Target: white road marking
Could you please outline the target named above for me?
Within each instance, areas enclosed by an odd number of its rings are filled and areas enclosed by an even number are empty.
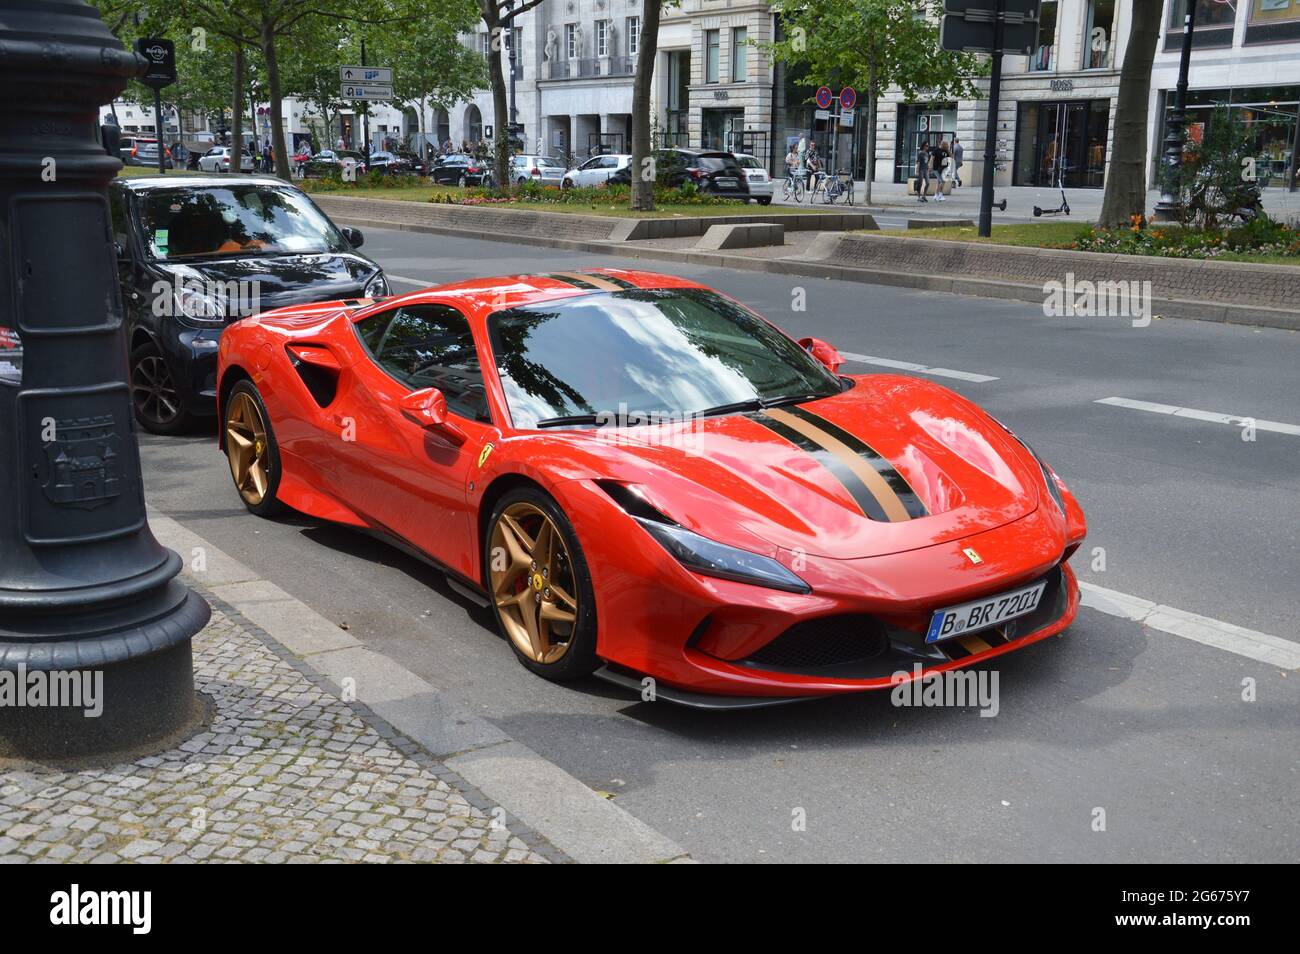
[[[1086,582],[1080,581],[1081,604],[1108,614],[1127,619],[1153,629],[1237,654],[1270,665],[1292,670],[1300,669],[1300,643],[1291,641],[1164,605]]]
[[[415,286],[422,288],[431,287],[439,283],[434,281],[424,280],[420,280],[396,275],[389,273],[385,273],[387,279]]]
[[[997,377],[952,369],[931,367],[915,363],[847,352],[842,352],[842,356],[849,361],[938,376],[958,379],[978,383],[1000,380]]]
[[[1168,415],[1215,423],[1226,424],[1242,427],[1252,424],[1257,431],[1266,431],[1296,436],[1300,436],[1300,425],[1259,419],[1238,415],[1234,415],[1117,397],[1109,397],[1093,402],[1099,404]]]

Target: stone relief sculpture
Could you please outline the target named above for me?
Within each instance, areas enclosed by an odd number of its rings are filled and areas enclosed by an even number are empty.
[[[584,43],[584,32],[581,24],[577,24],[574,30],[574,43],[575,57],[580,59],[583,55]]]
[[[556,57],[557,35],[553,29],[548,29],[546,39],[544,50],[544,56],[547,61],[553,61]]]

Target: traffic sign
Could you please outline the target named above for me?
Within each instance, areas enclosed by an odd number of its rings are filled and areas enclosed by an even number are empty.
[[[1039,25],[1036,20],[1024,20],[1019,22],[1003,21],[1002,42],[1000,50],[996,47],[996,33],[997,25],[995,19],[968,19],[950,13],[941,19],[940,44],[944,50],[971,52],[1030,54],[1038,42]]]
[[[822,86],[816,91],[815,100],[818,107],[822,109],[828,109],[834,98],[832,91],[826,86]]]
[[[342,83],[363,85],[384,84],[391,85],[393,81],[393,70],[388,67],[364,66],[340,66],[340,79]]]
[[[370,101],[381,101],[394,99],[393,87],[389,85],[359,85],[346,83],[341,85],[340,96],[344,99]]]
[[[976,18],[986,14],[987,19],[995,19],[997,10],[997,0],[944,0],[944,13],[964,16],[969,19]],[[1023,19],[1038,19],[1040,0],[1002,0],[1002,7],[1005,14]]]
[[[139,77],[142,83],[156,90],[175,83],[177,78],[174,45],[171,40],[163,38],[140,38],[135,41],[135,51],[147,61],[146,71]]]
[[[847,111],[853,110],[857,101],[857,94],[855,89],[849,85],[840,90],[839,99],[842,110]]]

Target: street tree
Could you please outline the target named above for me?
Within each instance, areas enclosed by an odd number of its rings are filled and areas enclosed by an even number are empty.
[[[664,4],[662,0],[643,0],[636,69],[633,90],[632,123],[632,167],[630,204],[634,211],[651,211],[654,207],[655,170],[652,155],[654,145],[651,141],[651,96],[659,28]]]
[[[939,19],[943,5],[935,0],[777,0],[775,6],[783,22],[783,38],[767,46],[779,60],[801,68],[801,74],[812,85],[854,86],[866,107],[866,202],[871,202],[876,148],[876,119],[880,97],[893,86],[899,89],[906,101],[929,101],[979,97],[980,93],[974,78],[987,74],[987,61],[985,57],[942,50],[939,45]]]
[[[425,116],[430,109],[450,110],[454,106],[471,98],[474,91],[488,85],[487,68],[483,58],[460,42],[458,35],[472,30],[479,16],[472,0],[438,0],[430,6],[417,29],[387,30],[372,44],[381,61],[394,69],[394,105],[414,108],[420,135],[420,154],[424,156],[426,139]]]
[[[544,0],[476,0],[481,18],[489,35],[487,64],[488,76],[493,102],[495,139],[494,144],[493,172],[495,181],[503,186],[508,183],[509,147],[510,137],[507,89],[502,62],[506,46],[506,35],[516,20],[524,13],[540,5]]]
[[[1099,225],[1104,228],[1127,227],[1134,216],[1145,216],[1147,197],[1147,135],[1148,107],[1153,61],[1161,28],[1163,3],[1159,0],[1135,0],[1131,5],[1130,29],[1121,71],[1115,115],[1110,165],[1106,175]]]

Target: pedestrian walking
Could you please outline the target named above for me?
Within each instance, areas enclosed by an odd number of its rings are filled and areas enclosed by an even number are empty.
[[[945,184],[950,192],[953,173],[953,160],[949,144],[945,141],[941,140],[938,145],[938,168],[939,177],[937,181],[936,201],[946,201]]]
[[[944,160],[943,142],[941,138],[930,146],[931,159],[929,169],[929,178],[934,181],[936,201],[945,201],[942,189],[942,181],[941,176]]]
[[[927,194],[931,160],[931,152],[928,140],[923,138],[919,143],[916,155],[914,167],[917,197],[919,203],[928,203]]]
[[[954,162],[954,172],[956,184],[960,188],[963,184],[961,174],[963,163],[964,149],[958,137],[954,136],[952,145],[952,149]]]
[[[810,199],[815,195],[819,184],[824,175],[822,161],[815,142],[810,143],[804,161],[804,165],[809,177],[809,182],[808,186]]]

